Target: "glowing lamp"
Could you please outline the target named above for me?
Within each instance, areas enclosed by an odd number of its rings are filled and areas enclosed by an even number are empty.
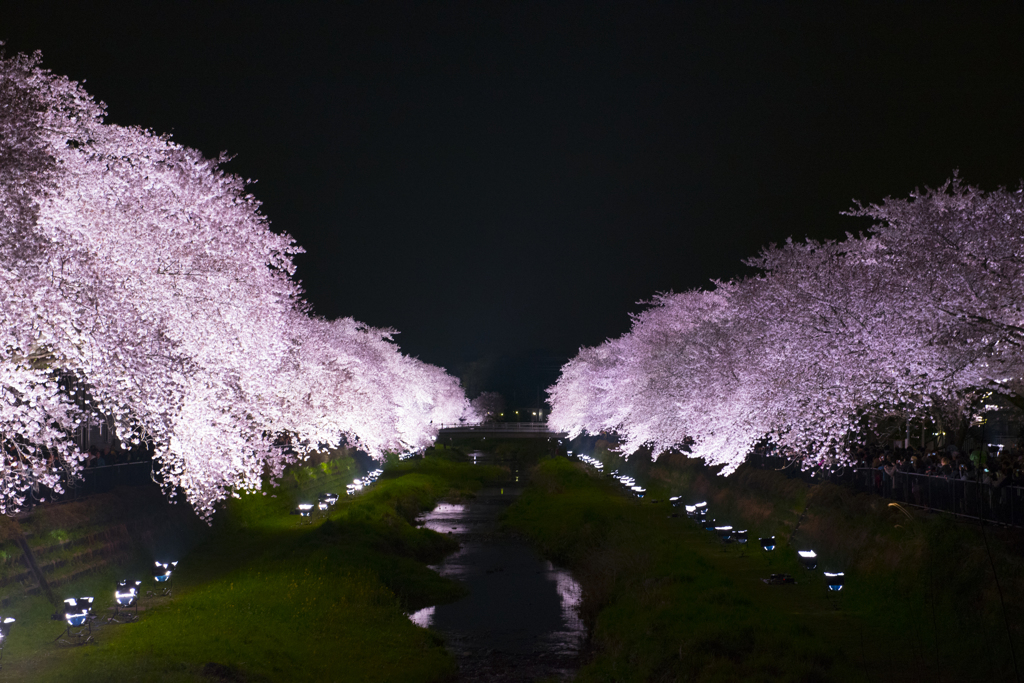
[[[294,513],[299,515],[303,517],[309,517],[311,514],[314,506],[310,503],[300,503],[297,507]]]
[[[817,567],[818,561],[816,553],[812,550],[803,550],[798,552],[799,560],[804,567],[809,570],[813,570]]]
[[[748,541],[748,530],[737,530],[734,535],[737,543],[742,544],[746,544]]]
[[[318,508],[321,511],[325,511],[336,503],[338,499],[338,495],[333,493],[323,493],[319,495]]]
[[[137,581],[121,580],[117,585],[115,592],[115,599],[116,603],[119,608],[128,608],[134,606],[138,597],[138,588],[141,584],[141,581]]]
[[[720,540],[725,541],[729,541],[731,537],[733,528],[733,527],[728,525],[726,526],[719,526],[713,527]]]
[[[87,622],[92,610],[93,597],[81,597],[79,598],[69,598],[64,601],[65,605],[65,619],[70,627],[78,627],[83,625]]]
[[[774,550],[776,545],[775,540],[775,536],[770,537],[765,537],[758,539],[764,551],[769,552]]]
[[[696,507],[691,505],[685,505],[686,513],[688,517],[694,517],[696,514]]]
[[[168,563],[163,563],[156,561],[154,568],[154,573],[153,575],[156,582],[167,582],[170,578],[172,573],[178,562],[176,561]]]
[[[844,573],[842,572],[835,573],[825,572],[824,575],[826,579],[826,583],[829,591],[833,591],[836,592],[841,591],[844,585]]]
[[[0,645],[1,647],[3,642],[9,634],[11,627],[16,620],[12,617],[7,617],[0,620]]]

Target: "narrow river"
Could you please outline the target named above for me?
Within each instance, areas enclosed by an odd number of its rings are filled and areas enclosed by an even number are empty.
[[[447,646],[459,661],[460,681],[507,683],[531,681],[544,678],[569,681],[575,673],[585,633],[578,611],[581,594],[580,587],[569,573],[540,558],[528,544],[499,529],[498,517],[523,491],[518,485],[514,488],[483,489],[474,500],[458,504],[443,504],[419,518],[428,529],[456,535],[463,547],[434,568],[440,574],[466,583],[471,593],[458,602],[426,608],[412,615],[411,619],[419,625],[437,630],[445,636]]]

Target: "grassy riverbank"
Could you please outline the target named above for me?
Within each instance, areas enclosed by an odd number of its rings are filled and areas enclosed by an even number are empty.
[[[506,522],[535,541],[545,554],[570,568],[584,587],[584,616],[593,628],[592,658],[579,674],[579,681],[972,681],[1015,680],[1005,631],[986,591],[974,587],[958,595],[964,583],[985,584],[982,575],[953,578],[966,562],[956,548],[965,538],[959,531],[940,528],[950,522],[904,519],[903,527],[914,527],[913,543],[888,515],[904,515],[887,507],[881,519],[851,519],[848,501],[820,499],[809,534],[848,533],[859,543],[866,533],[853,534],[860,527],[898,539],[870,561],[859,564],[842,555],[843,539],[832,538],[821,567],[831,562],[849,573],[847,586],[835,603],[826,592],[820,573],[804,572],[783,535],[771,565],[755,542],[752,546],[725,545],[684,518],[671,518],[668,504],[639,503],[622,495],[608,479],[565,458],[542,463],[533,473],[533,485],[509,511]],[[768,483],[748,495],[719,493],[721,507],[711,507],[719,516],[729,508],[729,522],[782,531],[795,529],[806,506],[807,491],[787,490],[785,482],[776,482],[785,489],[770,495]],[[774,572],[789,572],[799,581],[797,586],[766,586],[760,579]],[[930,561],[933,574],[950,581],[949,586],[937,585],[926,572],[907,576],[908,568],[927,568]],[[654,483],[656,497],[682,492],[664,480]]]
[[[299,518],[288,514],[297,501],[281,488],[233,501],[218,517],[209,539],[182,559],[174,578],[173,598],[144,598],[142,616],[138,623],[101,626],[92,645],[67,648],[51,643],[63,626],[47,618],[53,607],[41,598],[28,599],[8,610],[19,618],[5,648],[3,678],[14,681],[105,681],[109,680],[182,681],[439,681],[454,673],[454,661],[434,634],[410,624],[404,612],[460,597],[463,589],[426,568],[425,563],[437,561],[457,545],[449,538],[412,525],[413,517],[442,499],[471,495],[485,479],[504,476],[500,470],[462,463],[442,456],[392,466],[375,486],[360,495],[342,499],[329,516],[310,525],[297,525]],[[111,603],[114,578],[142,571],[138,565],[93,575],[64,591],[68,595],[95,594],[101,615]],[[146,588],[154,586],[148,575],[140,574]]]

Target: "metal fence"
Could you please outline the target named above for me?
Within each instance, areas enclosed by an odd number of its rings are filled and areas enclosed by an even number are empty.
[[[488,422],[484,423],[444,424],[437,425],[439,430],[464,432],[475,431],[483,431],[496,433],[501,432],[506,432],[513,433],[517,432],[538,433],[547,433],[551,430],[546,422]]]
[[[990,484],[977,481],[896,471],[892,476],[883,470],[874,468],[847,468],[833,473],[827,477],[829,481],[849,485],[858,490],[879,495],[905,504],[1013,526],[1024,526],[1024,488],[1017,486]]]

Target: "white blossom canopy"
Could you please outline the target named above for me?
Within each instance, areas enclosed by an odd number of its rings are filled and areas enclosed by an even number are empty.
[[[715,290],[660,295],[634,319],[630,333],[594,348],[584,349],[564,367],[557,383],[549,389],[552,425],[573,435],[611,430],[622,435],[626,452],[648,444],[656,454],[684,446],[709,463],[724,465],[723,473],[734,471],[758,441],[768,438],[806,457],[807,465],[842,460],[851,442],[883,417],[925,416],[953,421],[969,418],[979,396],[995,390],[1019,401],[1024,392],[1024,312],[1024,196],[1020,190],[985,193],[953,179],[942,187],[850,212],[877,219],[871,234],[838,242],[774,244],[746,263],[762,271],[754,278],[716,283]]]
[[[0,341],[0,436],[4,450],[0,470],[0,511],[17,510],[28,487],[41,484],[54,488],[81,466],[71,435],[82,420],[109,419],[123,443],[151,442],[168,493],[182,492],[199,513],[208,516],[225,495],[258,487],[305,451],[346,440],[376,455],[422,447],[433,439],[432,423],[457,420],[470,409],[460,385],[441,369],[401,355],[389,331],[373,330],[352,320],[325,321],[309,316],[294,276],[293,256],[302,251],[289,236],[273,232],[243,180],[221,170],[225,157],[213,160],[147,130],[103,123],[104,109],[79,84],[41,69],[39,55],[0,58]]]

